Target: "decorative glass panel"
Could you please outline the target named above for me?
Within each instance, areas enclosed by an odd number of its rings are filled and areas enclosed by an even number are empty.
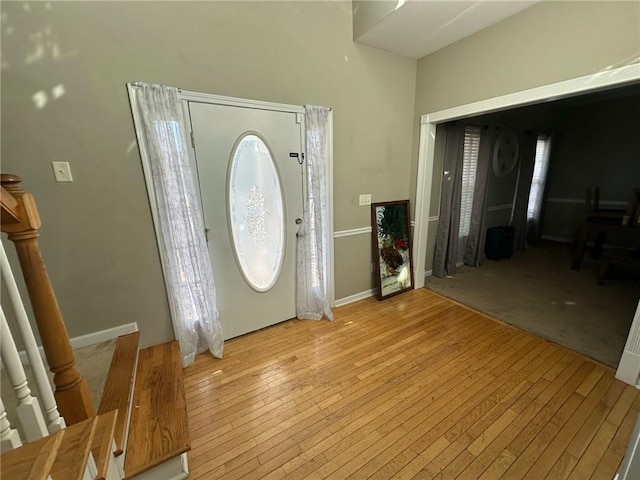
[[[239,141],[233,153],[230,170],[228,190],[229,219],[233,246],[240,270],[250,287],[257,291],[263,292],[271,289],[278,279],[284,258],[284,246],[285,230],[283,197],[279,177],[272,155],[264,141],[255,134],[245,134]]]

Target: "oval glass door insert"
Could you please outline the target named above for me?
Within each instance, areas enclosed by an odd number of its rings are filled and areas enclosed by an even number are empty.
[[[247,133],[239,139],[233,152],[228,183],[228,197],[229,221],[234,253],[241,272],[245,280],[252,289],[261,292],[266,292],[274,286],[280,273],[284,259],[285,229],[283,195],[279,177],[272,154],[263,139],[255,133]]]

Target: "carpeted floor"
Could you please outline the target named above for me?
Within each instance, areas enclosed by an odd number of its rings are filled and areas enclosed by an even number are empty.
[[[116,339],[74,350],[77,368],[87,381],[94,407],[98,407],[115,347]],[[7,414],[7,418],[13,427],[21,433],[21,438],[25,438],[19,421],[16,415],[16,398],[12,391],[11,383],[5,369],[0,369],[0,391]],[[30,388],[35,389],[35,382],[30,365],[24,365],[25,372]],[[51,382],[53,385],[53,374],[50,370],[43,355],[43,360]],[[34,390],[33,395],[39,396],[38,391]]]
[[[480,268],[459,267],[453,276],[445,278],[429,277],[426,282],[426,287],[516,327],[534,333],[615,368],[618,364],[640,296],[640,278],[637,273],[614,267],[603,287],[596,284],[596,276],[601,261],[592,259],[586,253],[579,272],[570,269],[571,257],[568,245],[546,241],[541,247],[515,253],[512,258],[498,261],[486,260]]]

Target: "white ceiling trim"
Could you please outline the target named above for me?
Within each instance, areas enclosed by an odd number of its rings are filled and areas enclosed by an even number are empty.
[[[497,111],[557,100],[570,97],[626,85],[640,81],[640,62],[618,68],[603,71],[596,74],[589,75],[505,95],[427,114],[421,116],[421,124],[451,121],[476,115],[493,113]]]

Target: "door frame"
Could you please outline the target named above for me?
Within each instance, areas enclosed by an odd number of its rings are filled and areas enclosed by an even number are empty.
[[[483,114],[491,113],[518,107],[547,102],[640,82],[640,62],[625,66],[606,70],[584,76],[464,105],[421,115],[420,120],[420,132],[418,152],[418,164],[413,255],[414,261],[414,276],[416,288],[421,288],[425,285],[427,246],[430,220],[437,220],[438,217],[429,218],[433,177],[441,172],[434,172],[436,125],[443,123]],[[623,354],[617,373],[618,378],[627,383],[638,386],[640,379],[625,374],[631,357]],[[633,322],[628,338],[640,338],[640,321]],[[634,353],[640,357],[640,342],[636,343]]]
[[[182,103],[185,122],[184,131],[192,171],[197,173],[197,167],[195,161],[195,150],[190,140],[191,130],[191,120],[188,106],[188,102],[195,102],[294,113],[299,116],[301,126],[301,143],[303,151],[306,155],[306,144],[304,106],[268,102],[189,91],[179,89],[178,98]],[[327,240],[329,264],[328,294],[331,307],[335,306],[334,244],[333,231],[334,227],[333,216],[333,111],[330,110],[328,118],[328,150],[329,156],[326,168],[326,177],[328,181],[328,236]],[[138,135],[136,130],[143,170],[157,242],[159,241],[159,216],[151,174],[151,168],[148,151],[145,142]],[[139,109],[134,91],[135,85],[131,83],[126,83],[128,94],[134,119],[139,115]],[[195,187],[200,195],[198,178],[194,178]],[[167,287],[165,282],[165,293],[168,299]],[[162,249],[158,249],[161,257],[163,254]],[[306,186],[302,196],[305,196]]]

